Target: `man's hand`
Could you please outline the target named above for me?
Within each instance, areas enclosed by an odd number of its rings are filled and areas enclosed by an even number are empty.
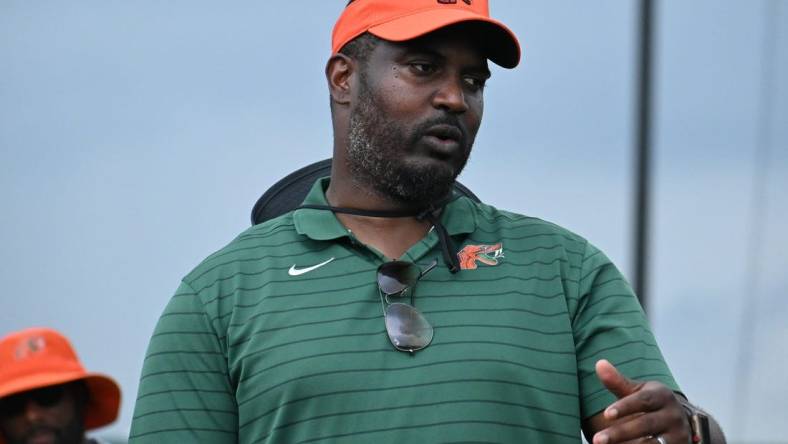
[[[653,381],[640,382],[631,380],[622,375],[611,363],[605,360],[601,360],[596,363],[596,375],[608,390],[615,394],[618,400],[605,409],[605,411],[592,417],[589,425],[592,432],[596,432],[593,436],[593,444],[634,443],[658,443],[657,437],[661,436],[666,444],[687,444],[690,438],[690,427],[684,410],[673,392],[663,384]]]

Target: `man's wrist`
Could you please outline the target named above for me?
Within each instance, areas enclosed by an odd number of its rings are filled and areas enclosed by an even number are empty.
[[[681,395],[677,394],[676,396],[686,413],[690,428],[690,442],[693,444],[709,444],[712,442],[709,424],[709,418],[707,414],[694,406],[685,398]]]

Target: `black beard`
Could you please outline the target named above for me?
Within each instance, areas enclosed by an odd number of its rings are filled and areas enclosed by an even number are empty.
[[[455,181],[467,162],[473,142],[465,130],[462,142],[465,154],[458,168],[453,168],[447,163],[443,165],[437,163],[421,164],[406,161],[403,156],[418,142],[426,130],[438,124],[447,124],[463,128],[455,116],[447,114],[443,117],[424,122],[410,131],[398,122],[387,118],[381,111],[380,102],[367,83],[366,76],[362,73],[359,80],[359,104],[350,115],[349,138],[347,156],[347,165],[355,183],[377,195],[409,206],[423,207],[447,197],[451,191]]]

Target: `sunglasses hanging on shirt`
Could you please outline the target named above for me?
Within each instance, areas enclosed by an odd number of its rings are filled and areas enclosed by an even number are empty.
[[[389,339],[397,350],[411,353],[422,349],[428,346],[432,340],[434,333],[433,328],[420,312],[414,306],[414,286],[425,275],[437,266],[437,260],[435,260],[422,272],[418,266],[412,263],[401,261],[393,261],[382,264],[377,271],[377,282],[381,299],[386,329]],[[410,296],[410,304],[402,302],[391,302],[393,298],[403,299]]]

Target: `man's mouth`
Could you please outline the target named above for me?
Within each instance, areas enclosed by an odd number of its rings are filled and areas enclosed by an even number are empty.
[[[29,435],[25,443],[28,444],[52,444],[56,442],[56,435],[53,431],[46,429],[42,430],[39,430]]]
[[[441,157],[448,157],[456,154],[457,150],[461,148],[463,144],[463,132],[456,126],[445,124],[441,124],[430,127],[424,134],[424,139],[432,149],[433,153]]]
[[[452,125],[444,124],[441,124],[433,126],[426,131],[426,135],[434,137],[442,141],[448,141],[461,142],[463,138],[463,134],[461,130],[457,127]]]

